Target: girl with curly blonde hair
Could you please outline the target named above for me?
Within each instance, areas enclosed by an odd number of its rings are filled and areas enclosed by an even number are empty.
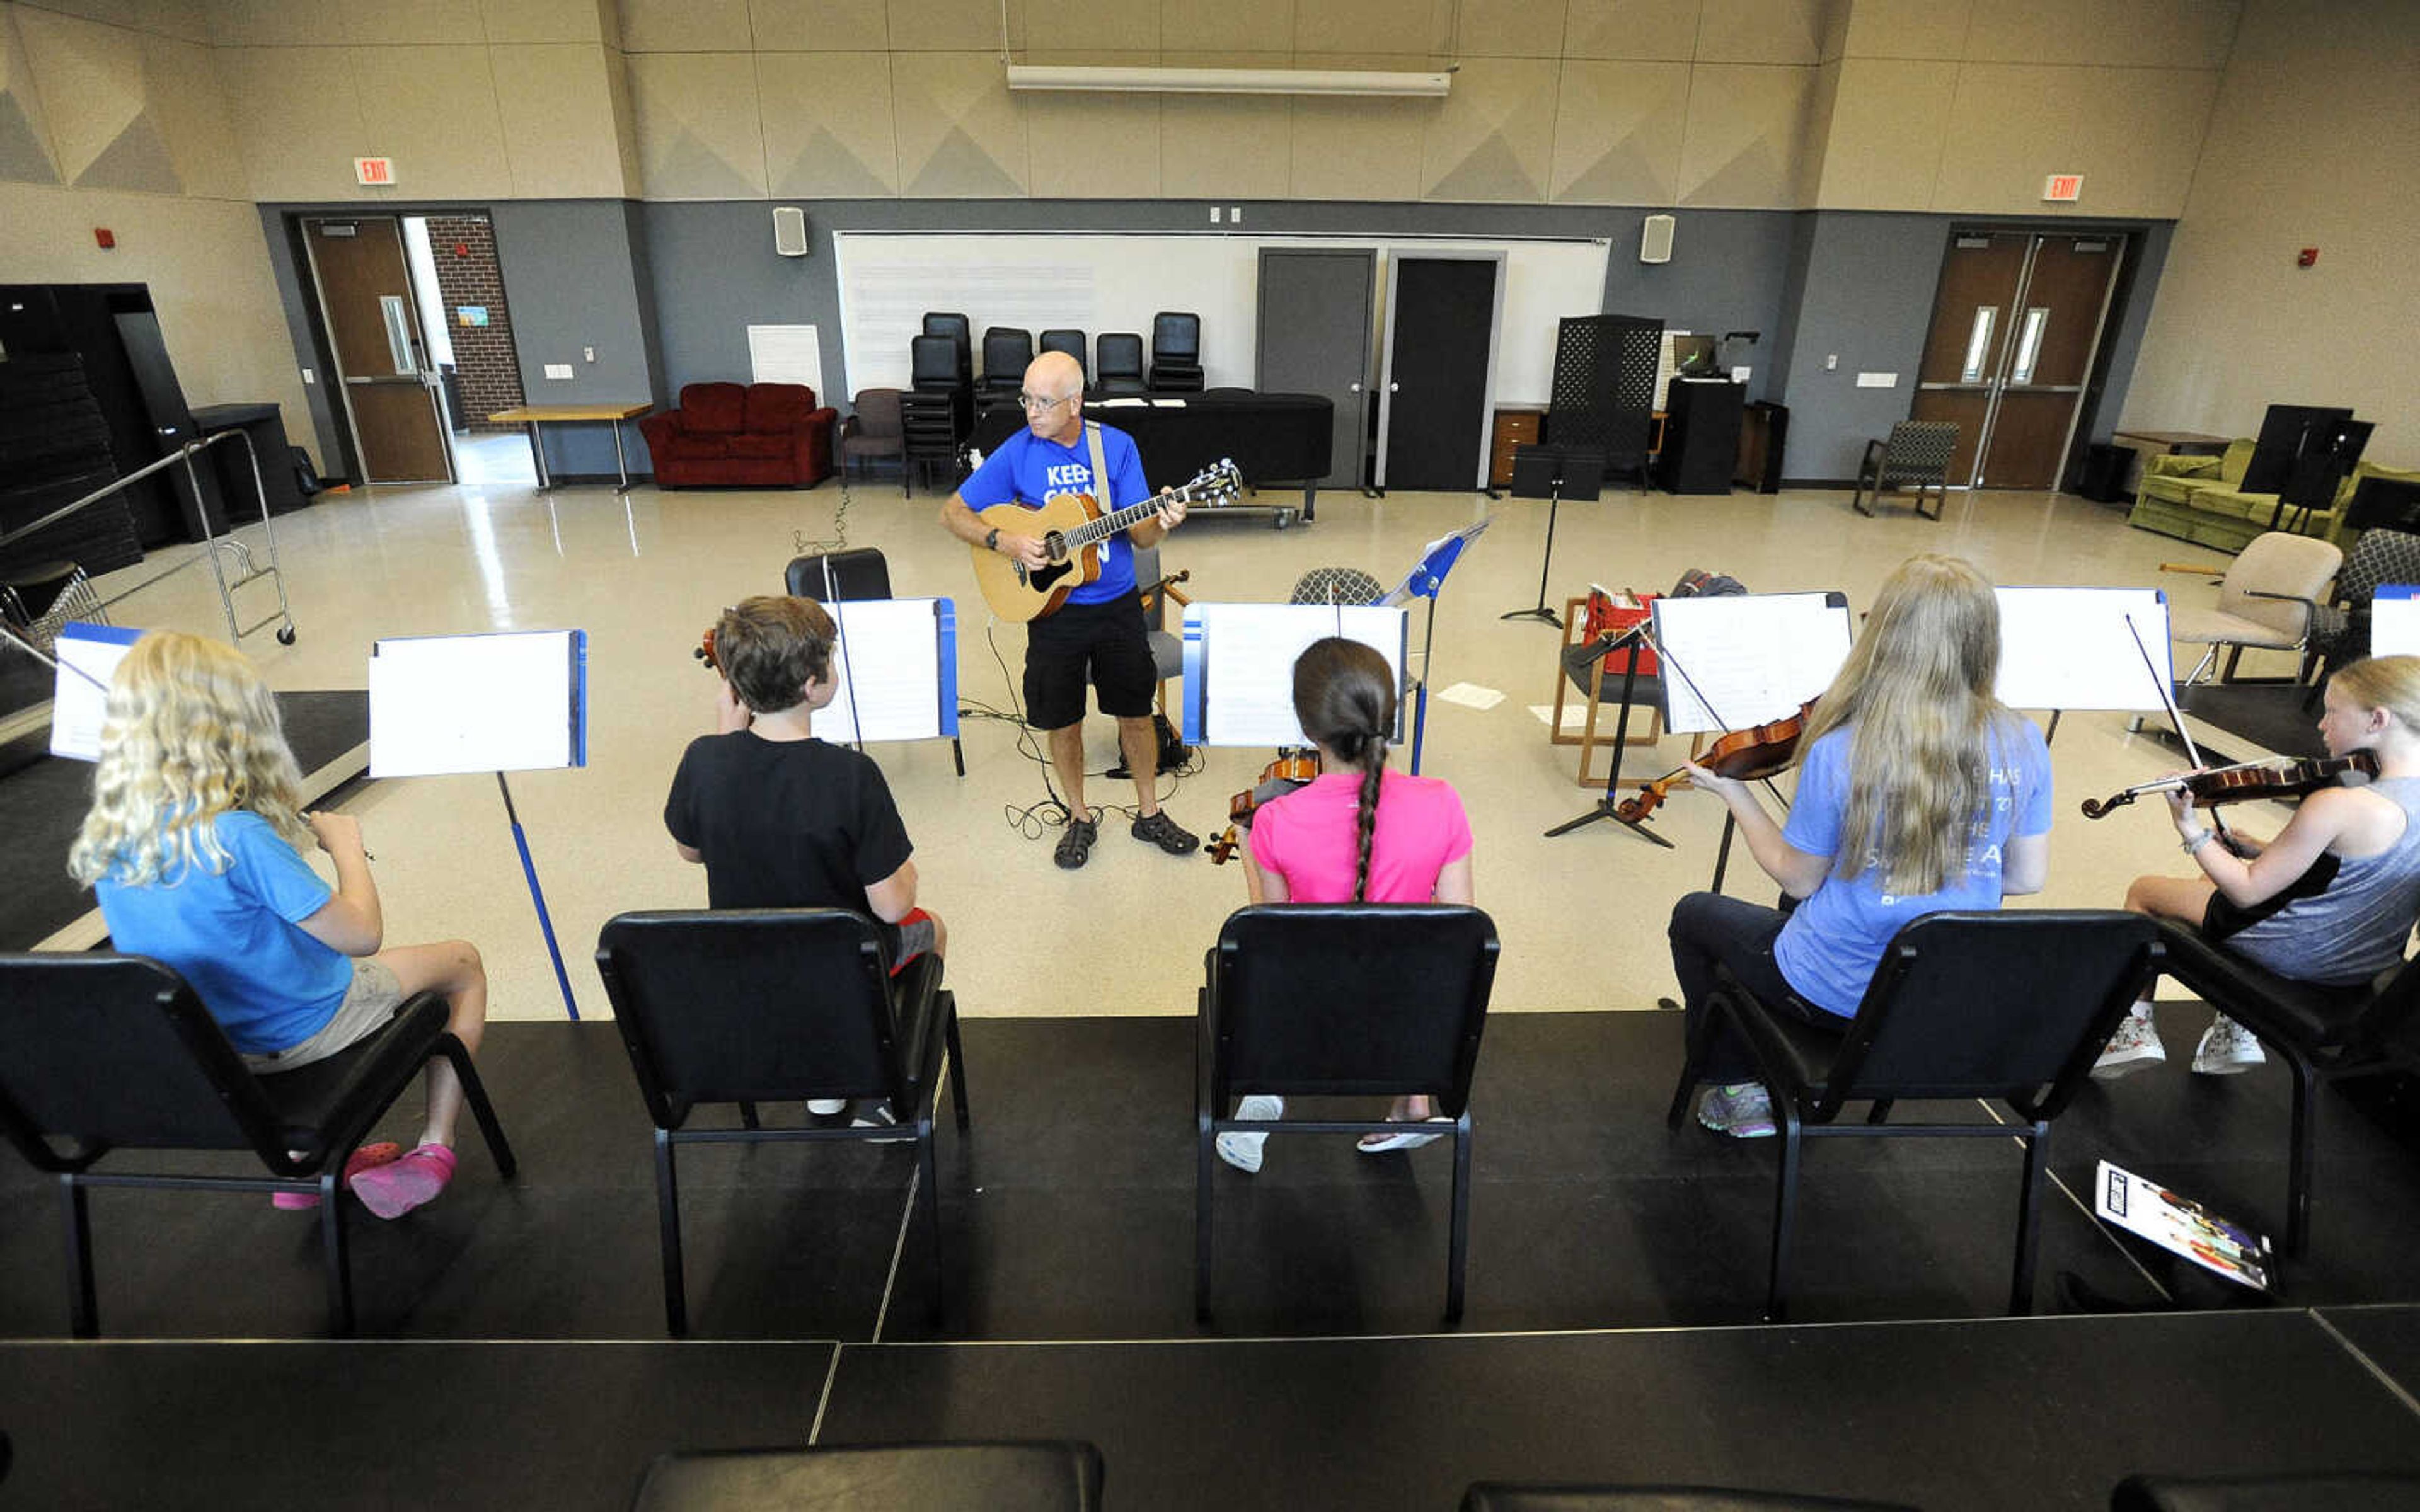
[[[300,810],[300,778],[270,689],[250,662],[232,647],[192,635],[158,630],[142,636],[118,667],[110,687],[92,805],[68,858],[71,876],[93,887],[116,950],[159,959],[187,979],[246,1062],[262,1073],[289,1071],[334,1055],[380,1030],[411,995],[434,990],[448,999],[450,1032],[475,1054],[485,1020],[487,983],[479,952],[463,940],[382,949],[382,916],[357,821],[346,814]],[[345,1182],[375,1215],[391,1219],[433,1198],[450,1180],[462,1088],[449,1063],[438,1057],[428,1062],[427,1121],[414,1149],[380,1142],[351,1152]],[[332,889],[302,858],[310,842],[328,853],[338,879]],[[317,1207],[317,1195],[281,1192],[271,1199],[282,1209]]]

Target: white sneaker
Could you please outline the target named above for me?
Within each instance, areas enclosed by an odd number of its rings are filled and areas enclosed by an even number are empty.
[[[848,1108],[848,1102],[845,1099],[809,1099],[806,1103],[807,1110],[810,1114],[820,1117],[829,1117],[840,1114]]]
[[[2199,1041],[2191,1068],[2196,1073],[2211,1075],[2239,1074],[2252,1067],[2265,1063],[2265,1054],[2253,1035],[2226,1015],[2217,1015]]]
[[[1262,1166],[1266,1134],[1226,1132],[1217,1135],[1215,1143],[1217,1155],[1228,1165],[1248,1174],[1256,1173]],[[1283,1098],[1268,1095],[1249,1095],[1239,1101],[1236,1119],[1248,1120],[1274,1120],[1283,1116]]]
[[[2165,1061],[2164,1049],[2149,1012],[2130,1011],[2113,1034],[2089,1073],[2095,1078],[2105,1080],[2122,1076]]]

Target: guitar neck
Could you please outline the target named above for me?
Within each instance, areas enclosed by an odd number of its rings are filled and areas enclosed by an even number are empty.
[[[1102,516],[1067,533],[1065,539],[1071,548],[1086,546],[1124,531],[1157,514],[1164,501],[1163,497],[1156,497]],[[1190,503],[1190,489],[1177,489],[1169,498]]]

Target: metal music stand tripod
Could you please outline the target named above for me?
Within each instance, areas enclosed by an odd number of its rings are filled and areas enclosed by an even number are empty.
[[[1607,643],[1597,655],[1604,656],[1626,649],[1630,652],[1622,675],[1622,690],[1614,728],[1613,750],[1605,794],[1589,811],[1545,831],[1544,838],[1555,838],[1606,818],[1624,825],[1641,837],[1664,848],[1676,848],[1670,840],[1617,811],[1619,783],[1630,714],[1633,704],[1641,648],[1654,645],[1648,622],[1641,622]]]
[[[1559,501],[1567,497],[1580,501],[1599,499],[1606,455],[1600,450],[1549,445],[1522,445],[1516,450],[1511,489],[1513,498],[1547,499],[1551,509],[1542,564],[1538,600],[1535,607],[1501,614],[1499,620],[1535,619],[1559,629],[1563,625],[1559,615],[1546,606],[1546,587]]]

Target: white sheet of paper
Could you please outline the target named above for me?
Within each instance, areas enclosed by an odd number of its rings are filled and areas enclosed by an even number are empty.
[[[1292,706],[1293,662],[1317,640],[1339,634],[1373,647],[1386,657],[1399,691],[1398,733],[1403,724],[1402,699],[1406,628],[1405,611],[1399,608],[1221,603],[1190,606],[1187,619],[1199,614],[1205,649],[1204,743],[1216,746],[1279,746],[1309,743]]]
[[[561,768],[573,764],[573,631],[551,630],[385,640],[377,642],[368,669],[372,778]]]
[[[814,390],[819,402],[823,402],[824,390],[820,363],[820,345],[815,325],[751,325],[747,327],[752,381],[803,384]]]
[[[828,602],[824,607],[834,616],[840,636],[832,671],[840,688],[832,702],[812,717],[816,735],[836,743],[938,738],[941,732],[936,599],[928,598]]]
[[[1491,709],[1503,702],[1506,695],[1500,690],[1462,682],[1458,682],[1438,691],[1435,696],[1438,701],[1481,710]]]
[[[1996,587],[2002,625],[1997,696],[2012,709],[2158,711],[2164,707],[2163,692],[2173,681],[2167,607],[2154,588]]]
[[[1567,702],[1564,706],[1559,729],[1564,732],[1581,731],[1585,728],[1587,710],[1585,702]],[[1555,726],[1555,707],[1550,704],[1528,705],[1529,711],[1541,724]]]
[[[88,762],[99,761],[108,683],[141,632],[131,628],[71,623],[62,626],[52,652],[63,668],[55,675],[52,717],[51,754]]]
[[[1661,680],[1669,706],[1666,728],[1676,734],[1738,729],[1788,716],[1828,687],[1850,651],[1854,633],[1849,609],[1828,606],[1823,593],[1654,598],[1652,608],[1656,639],[1671,662],[1687,672],[1686,680],[1668,671]]]
[[[2370,656],[2420,655],[2420,598],[2401,596],[2394,589],[2382,586],[2372,599],[2371,641],[2369,652]]]

